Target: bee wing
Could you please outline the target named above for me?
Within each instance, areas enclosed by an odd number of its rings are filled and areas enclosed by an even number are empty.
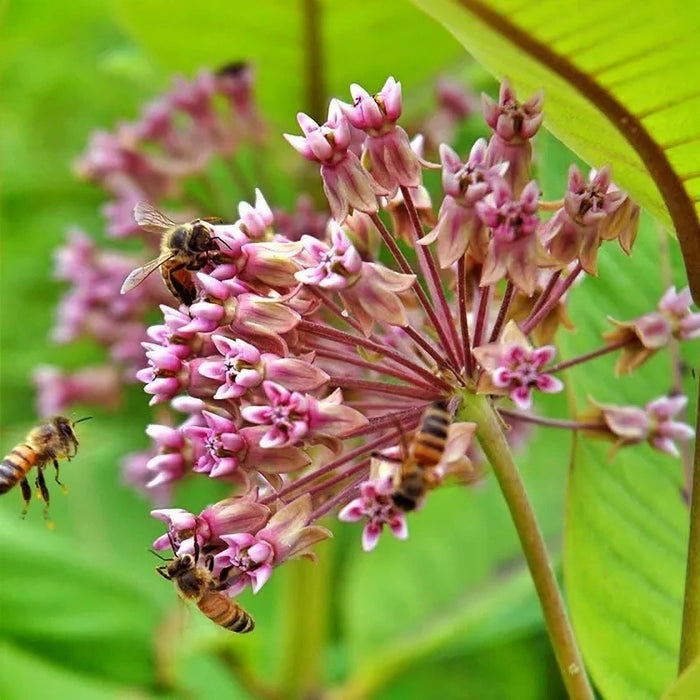
[[[125,279],[120,290],[120,294],[125,294],[140,284],[153,272],[169,259],[173,257],[174,254],[166,253],[133,270]]]
[[[146,201],[141,201],[136,204],[134,208],[134,218],[139,226],[148,232],[155,233],[160,233],[178,225],[171,220]]]

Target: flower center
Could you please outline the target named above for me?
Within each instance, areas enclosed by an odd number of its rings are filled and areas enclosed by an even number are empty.
[[[212,432],[208,436],[205,441],[205,447],[212,457],[220,457],[225,451],[221,440],[219,435]]]

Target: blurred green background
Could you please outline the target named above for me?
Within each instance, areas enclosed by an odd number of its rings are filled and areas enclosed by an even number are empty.
[[[258,621],[255,634],[237,638],[177,604],[173,589],[152,572],[157,561],[147,549],[162,527],[149,517],[149,504],[121,483],[120,457],[148,445],[143,427],[152,420],[145,395],[135,386],[116,413],[90,407],[94,420],[80,427],[80,455],[61,471],[70,493],[52,489],[53,531],[48,531],[35,501],[26,520],[20,520],[21,495],[13,490],[0,501],[0,697],[12,700],[35,698],[264,697],[270,683],[294,695],[295,664],[304,661],[304,648],[312,651],[323,686],[336,688],[336,697],[551,698],[564,697],[537,603],[507,512],[492,478],[474,490],[443,489],[433,495],[423,513],[409,519],[410,540],[404,544],[385,536],[371,555],[360,551],[360,527],[332,525],[337,538],[318,547],[320,563],[295,562],[279,570],[256,598],[247,593],[240,600]],[[135,116],[140,105],[167,87],[176,70],[192,76],[197,67],[246,58],[254,63],[259,80],[256,89],[274,134],[296,130],[295,114],[307,107],[304,12],[270,3],[209,3],[199,8],[162,2],[76,2],[54,6],[37,0],[4,4],[1,42],[2,256],[0,264],[2,449],[6,454],[35,421],[31,368],[46,361],[71,370],[103,358],[89,341],[58,347],[47,340],[62,286],[52,281],[52,253],[70,225],[78,225],[103,241],[102,192],[71,175],[71,164],[84,148],[91,131]],[[402,81],[408,108],[426,103],[435,74],[460,67],[464,54],[453,38],[410,6],[395,0],[383,4],[360,2],[352,12],[324,3],[324,88],[346,100],[350,81],[377,90],[389,74]],[[522,457],[522,470],[555,560],[560,558],[570,438],[566,434],[538,433]],[[553,138],[541,135],[541,186],[552,196],[562,191],[570,156]],[[224,493],[205,479],[177,494],[175,505],[197,511]],[[566,415],[566,398],[550,397],[541,406],[546,415]],[[282,179],[274,184],[279,205],[291,203],[292,185]],[[655,227],[645,219],[643,232],[652,242],[643,260],[656,256]],[[663,283],[652,265],[648,299],[657,297]],[[659,362],[652,371],[668,384],[669,368]],[[602,265],[615,270],[622,256],[614,251]],[[290,160],[292,151],[279,137],[280,158]],[[646,308],[627,298],[631,316]],[[491,84],[467,67],[477,86]],[[604,299],[614,295],[604,284],[597,293]],[[678,271],[678,256],[672,243],[671,264]],[[592,316],[598,301],[579,308]],[[416,31],[430,50],[416,48]]]

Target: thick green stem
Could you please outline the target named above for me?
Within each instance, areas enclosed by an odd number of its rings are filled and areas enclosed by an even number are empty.
[[[690,528],[689,537],[684,604],[679,661],[679,673],[689,666],[692,661],[700,656],[700,486],[700,439],[696,438],[694,459],[693,480],[689,486],[691,490]],[[696,436],[700,435],[700,410],[696,418]]]
[[[593,700],[594,696],[586,674],[582,659],[574,636],[541,533],[498,417],[485,396],[465,395],[456,420],[473,421],[478,425],[477,434],[480,444],[493,469],[513,519],[543,612],[547,629],[568,695],[574,700]]]
[[[282,696],[289,700],[296,700],[316,695],[322,687],[330,600],[330,579],[332,572],[332,553],[329,548],[333,541],[324,544],[324,549],[316,564],[306,560],[292,561],[285,567],[287,578],[285,589],[286,601],[284,610],[285,620],[285,656],[281,682]]]

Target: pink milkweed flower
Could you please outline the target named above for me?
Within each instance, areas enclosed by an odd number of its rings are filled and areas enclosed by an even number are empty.
[[[211,272],[212,277],[223,280],[236,276],[241,280],[255,286],[265,285],[270,287],[284,289],[294,285],[294,274],[299,269],[299,265],[294,258],[303,248],[299,242],[284,242],[277,240],[273,241],[248,242],[239,241],[238,247],[231,246],[231,250],[227,250],[222,253],[222,260],[228,259],[233,262],[220,264],[216,269]]]
[[[312,119],[303,113],[297,115],[298,122],[304,133],[304,137],[284,134],[285,139],[304,157],[320,163],[323,188],[328,200],[333,218],[339,223],[343,222],[353,208],[374,215],[378,210],[377,196],[390,194],[375,182],[362,166],[358,157],[350,150],[352,141],[352,128],[337,101],[332,99],[329,109],[327,122],[320,126]]]
[[[600,424],[599,428],[594,428],[585,431],[591,436],[615,441],[613,454],[619,447],[647,442],[655,449],[675,457],[681,455],[674,441],[688,441],[694,437],[695,432],[689,425],[672,419],[684,409],[687,403],[687,397],[682,395],[676,396],[663,396],[653,400],[641,408],[633,406],[624,406],[600,404],[589,398],[593,408],[582,416],[583,420]]]
[[[257,491],[252,491],[244,496],[224,499],[206,508],[197,516],[181,508],[158,509],[150,511],[152,516],[161,520],[168,525],[168,532],[154,541],[153,546],[157,551],[170,547],[170,536],[174,541],[177,548],[176,554],[193,551],[193,538],[195,534],[200,548],[224,547],[223,535],[235,532],[255,531],[264,526],[270,518],[270,508],[256,501]]]
[[[392,476],[388,474],[374,481],[370,480],[363,482],[360,486],[360,496],[347,504],[338,515],[339,520],[347,522],[355,522],[367,518],[363,531],[362,540],[362,546],[365,551],[374,550],[384,526],[387,525],[396,538],[404,540],[408,537],[408,529],[404,512],[397,508],[392,498],[394,488]]]
[[[602,240],[601,233],[606,222],[618,209],[623,203],[625,195],[610,182],[610,168],[607,166],[598,171],[591,170],[588,184],[579,169],[572,164],[569,170],[567,189],[564,199],[564,206],[543,226],[541,237],[551,257],[564,266],[577,259],[588,274],[595,275],[597,271],[597,252]]]
[[[251,239],[264,238],[270,233],[274,218],[272,211],[260,190],[256,187],[255,192],[255,204],[252,206],[246,202],[241,202],[238,207],[239,219],[237,224],[241,231]]]
[[[488,234],[484,223],[474,206],[492,192],[492,183],[504,175],[508,167],[508,163],[486,166],[486,153],[487,145],[485,139],[479,139],[474,143],[466,163],[462,162],[457,153],[446,144],[441,144],[439,150],[442,167],[442,184],[446,195],[441,205],[436,226],[431,232],[418,241],[425,246],[437,240],[437,254],[442,268],[448,268],[468,251],[477,262],[482,262],[486,259],[488,244]]]
[[[510,321],[507,325],[500,342],[487,344],[472,350],[475,356],[485,372],[481,375],[478,385],[478,393],[508,395],[521,410],[528,410],[532,403],[532,389],[547,393],[557,393],[563,389],[563,383],[545,372],[544,367],[550,363],[556,353],[555,346],[545,346],[538,348],[532,348],[514,322]]]
[[[519,200],[514,199],[509,186],[504,180],[497,180],[493,182],[491,194],[475,204],[478,215],[487,227],[491,228],[491,236],[479,286],[493,285],[506,276],[525,296],[531,296],[535,291],[538,279],[539,267],[551,263],[537,235],[537,229],[539,218],[536,213],[539,199],[539,189],[536,182],[532,181],[523,189]]]
[[[309,548],[318,542],[333,536],[329,530],[321,526],[309,525],[312,513],[312,502],[310,494],[305,493],[277,510],[264,528],[255,533],[256,539],[268,542],[272,546],[274,553],[274,564],[277,565],[291,558],[302,557],[315,560],[317,555]]]
[[[657,307],[661,313],[665,314],[671,325],[674,337],[682,341],[700,337],[700,313],[691,312],[689,307],[692,303],[692,298],[689,287],[685,287],[678,293],[674,285],[665,292]]]
[[[519,194],[529,180],[532,155],[531,140],[539,129],[543,121],[542,105],[544,100],[544,92],[540,90],[524,103],[518,102],[515,91],[511,87],[507,80],[503,80],[500,87],[498,103],[482,92],[482,108],[485,121],[494,131],[488,146],[488,164],[492,165],[508,161],[509,167],[505,177],[515,195]]]
[[[295,274],[297,280],[304,284],[334,291],[338,291],[346,308],[360,324],[366,335],[370,335],[376,321],[404,327],[408,322],[404,306],[398,295],[412,287],[415,281],[415,275],[397,273],[382,265],[362,261],[347,235],[336,222],[330,222],[329,229],[332,246],[305,236],[303,241],[308,258],[308,267]]]
[[[275,447],[294,446],[304,440],[309,432],[309,409],[311,397],[295,392],[290,392],[274,382],[266,381],[263,385],[263,390],[270,403],[266,405],[244,407],[241,412],[243,418],[251,423],[269,426],[259,443],[261,447]]]
[[[206,426],[200,426],[194,425],[183,428],[183,432],[189,439],[202,445],[202,452],[192,471],[208,473],[213,479],[231,475],[239,467],[238,452],[246,452],[247,446],[245,439],[241,436],[235,423],[227,417],[221,416],[205,410],[202,413]]]
[[[158,424],[150,424],[146,429],[146,434],[152,439],[156,453],[148,461],[146,468],[151,477],[146,483],[146,487],[149,491],[158,490],[166,486],[170,486],[185,476],[189,472],[199,456],[199,447],[191,442],[184,434],[181,428]]]
[[[273,568],[274,550],[271,544],[252,535],[248,531],[235,534],[228,534],[220,536],[228,547],[216,555],[214,571],[219,571],[221,577],[230,583],[227,587],[227,595],[234,596],[241,592],[250,584],[253,593],[257,593],[272,575]]]
[[[692,298],[688,287],[676,293],[676,287],[670,287],[659,302],[656,311],[644,315],[632,321],[622,322],[608,317],[609,322],[616,326],[615,330],[604,333],[603,338],[607,344],[612,345],[623,343],[622,352],[615,369],[617,375],[628,374],[635,370],[661,349],[665,347],[674,338],[680,341],[700,337],[700,313],[692,313],[690,309]]]
[[[303,236],[301,241],[304,246],[305,257],[310,261],[305,264],[303,269],[295,273],[296,280],[307,285],[317,286],[323,289],[337,291],[345,288],[354,282],[363,265],[362,259],[340,226],[333,221],[329,228],[331,242],[330,246],[324,242],[308,236]]]
[[[271,296],[263,297],[250,291],[250,287],[234,279],[219,280],[212,276],[197,272],[197,277],[205,293],[204,301],[196,302],[190,306],[192,322],[183,328],[187,331],[194,331],[208,333],[215,331],[220,327],[226,327],[235,335],[248,340],[252,338],[266,343],[279,354],[286,354],[286,345],[280,335],[291,331],[301,319],[300,315],[286,304],[283,298]]]
[[[350,90],[354,101],[352,105],[339,102],[340,108],[353,127],[364,131],[368,135],[363,156],[363,163],[375,181],[386,191],[389,198],[393,198],[400,186],[418,187],[422,182],[421,168],[423,164],[427,165],[411,147],[410,140],[404,129],[396,125],[402,109],[401,84],[389,76],[379,94],[371,95],[359,85],[352,83]]]
[[[310,395],[288,390],[272,381],[264,381],[263,386],[264,392],[270,403],[266,405],[247,406],[242,409],[241,413],[244,419],[255,424],[269,426],[260,441],[260,447],[274,447],[293,446],[308,438],[341,437],[368,423],[366,416],[342,403],[342,392],[338,389],[325,399],[317,400]]]
[[[149,366],[139,370],[136,374],[136,378],[146,384],[144,390],[153,396],[148,405],[169,401],[181,390],[188,373],[186,366],[179,357],[168,349],[151,343],[143,343],[148,361]]]
[[[328,381],[329,377],[325,372],[302,359],[281,357],[270,353],[262,353],[254,346],[241,339],[234,340],[223,335],[216,334],[211,337],[221,357],[208,359],[199,366],[198,371],[204,376],[222,383],[213,398],[217,399],[238,398],[267,379],[277,382],[289,389],[303,391],[308,391],[318,388]]]
[[[197,447],[198,458],[193,468],[194,472],[207,473],[212,478],[225,478],[247,484],[249,472],[255,471],[264,474],[276,474],[299,470],[308,465],[310,460],[302,450],[292,447],[268,448],[260,444],[261,429],[257,428],[245,428],[239,429],[230,416],[217,414],[204,410],[202,414],[206,425],[188,425],[181,430]]]

